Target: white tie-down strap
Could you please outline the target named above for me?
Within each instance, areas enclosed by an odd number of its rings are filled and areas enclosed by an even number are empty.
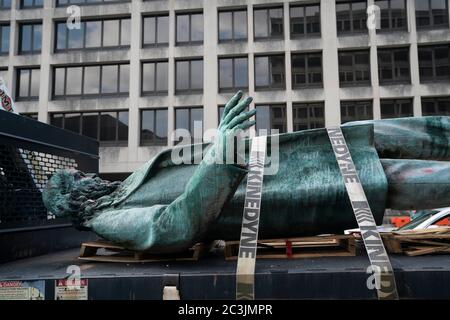
[[[379,299],[399,299],[393,270],[381,237],[379,233],[371,210],[362,186],[343,134],[340,127],[327,128],[327,132],[350,200],[361,234],[371,265],[371,271],[374,273],[377,292]]]
[[[254,300],[254,277],[257,246],[262,189],[266,151],[267,136],[260,136],[252,139],[252,143],[249,162],[249,171],[247,177],[247,182],[244,205],[242,226],[240,240],[236,277],[236,299],[241,300]]]

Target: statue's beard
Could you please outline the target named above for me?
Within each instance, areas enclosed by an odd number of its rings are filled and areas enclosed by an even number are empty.
[[[121,182],[110,182],[97,177],[89,177],[85,176],[76,182],[67,199],[69,209],[75,225],[81,226],[93,217],[95,210],[99,205],[112,199],[111,194],[117,189]]]

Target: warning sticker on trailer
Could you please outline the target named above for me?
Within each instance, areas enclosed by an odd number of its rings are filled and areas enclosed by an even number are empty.
[[[55,300],[88,300],[88,280],[86,279],[74,280],[62,279],[55,281]]]
[[[0,300],[45,300],[45,280],[38,280],[36,281],[0,281]]]

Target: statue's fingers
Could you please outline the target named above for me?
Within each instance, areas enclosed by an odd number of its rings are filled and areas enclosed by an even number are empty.
[[[230,110],[226,117],[225,117],[223,121],[225,125],[229,123],[236,117],[246,108],[247,108],[252,101],[253,100],[251,97],[247,97],[246,99],[238,103],[234,108]]]
[[[227,126],[230,130],[231,129],[240,124],[246,120],[247,120],[256,114],[256,109],[254,109],[247,112],[243,112],[236,117],[232,120],[231,120]]]
[[[244,131],[253,126],[257,123],[256,122],[255,120],[250,120],[252,121],[247,121],[240,124],[235,127],[235,129],[239,129],[243,131]]]
[[[243,92],[242,91],[238,91],[226,104],[224,108],[224,112],[223,112],[221,120],[225,119],[230,110],[234,108],[241,98],[243,94]]]

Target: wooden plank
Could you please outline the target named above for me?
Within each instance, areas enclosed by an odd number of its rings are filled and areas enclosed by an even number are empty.
[[[184,252],[175,254],[167,254],[163,255],[153,254],[143,251],[135,251],[127,250],[122,247],[106,242],[99,241],[97,242],[91,242],[83,243],[81,246],[79,259],[88,261],[107,262],[130,263],[141,263],[163,261],[195,261],[199,259],[204,255],[208,248],[205,244],[196,244],[190,249]],[[106,254],[98,254],[98,249],[104,249]]]
[[[353,256],[356,254],[355,245],[355,238],[351,235],[337,235],[335,236],[324,236],[297,238],[279,239],[264,239],[258,241],[257,259],[262,259],[311,258],[331,256]],[[224,253],[226,260],[236,260],[238,255],[239,245],[239,241],[226,241]],[[293,253],[288,255],[286,242],[290,241],[290,250]]]

